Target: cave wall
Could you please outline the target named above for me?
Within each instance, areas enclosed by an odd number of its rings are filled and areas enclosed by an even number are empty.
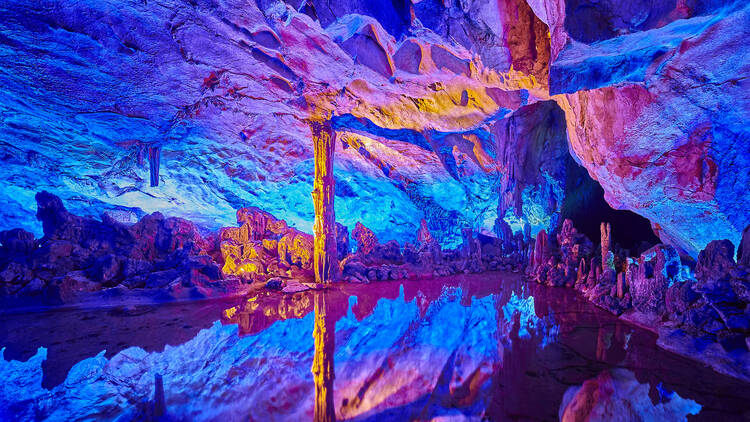
[[[743,2],[681,2],[670,11],[664,11],[669,2],[640,2],[640,13],[648,18],[642,23],[621,31],[594,31],[586,38],[566,32],[570,19],[565,15],[550,15],[553,51],[557,45],[558,53],[550,69],[550,91],[566,113],[571,150],[604,189],[607,201],[615,208],[632,210],[650,220],[661,239],[694,256],[712,239],[725,238],[738,245],[741,232],[750,222],[748,211],[750,176],[750,128],[747,124],[750,98],[747,79],[750,74],[750,56],[744,45],[748,35],[747,23],[750,18],[750,10]],[[613,18],[611,7],[627,8],[627,3],[604,2],[593,7]],[[570,5],[577,2],[565,2],[566,13],[580,10]],[[552,1],[545,5],[560,12],[562,6]]]
[[[747,79],[750,54],[745,47],[750,10],[743,2],[538,0],[415,2],[394,0],[375,6],[370,2],[240,0],[139,2],[49,0],[32,4],[14,0],[0,4],[0,89],[1,229],[21,227],[42,233],[34,217],[34,193],[44,189],[59,195],[73,213],[97,216],[103,212],[128,223],[153,210],[191,219],[207,230],[234,224],[235,209],[257,205],[303,231],[312,232],[312,145],[305,117],[323,111],[335,115],[338,137],[335,165],[337,219],[349,227],[360,220],[383,240],[412,240],[423,217],[442,244],[458,244],[461,226],[491,234],[499,213],[518,226],[532,221],[559,221],[559,212],[574,214],[585,204],[571,199],[592,179],[601,184],[608,205],[647,217],[660,237],[693,255],[712,239],[725,237],[736,243],[748,222],[750,146]],[[158,176],[153,172],[154,157],[159,159]]]

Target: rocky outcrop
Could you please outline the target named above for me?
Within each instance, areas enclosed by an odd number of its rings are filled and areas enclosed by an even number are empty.
[[[274,277],[297,278],[307,281],[312,281],[313,255],[313,236],[289,227],[285,221],[277,219],[269,213],[256,208],[242,208],[237,211],[237,220],[239,227],[223,228],[220,232],[220,245],[223,262],[222,273],[226,276],[235,276],[247,282],[259,281],[264,282]]]
[[[419,241],[416,246],[408,242],[402,247],[394,240],[381,244],[369,229],[358,223],[352,233],[358,243],[358,250],[341,262],[343,280],[351,282],[364,282],[410,278],[429,278],[460,273],[474,273],[491,270],[520,271],[526,258],[527,245],[520,239],[516,239],[518,247],[512,250],[503,248],[503,242],[496,238],[474,233],[469,229],[463,229],[464,241],[459,249],[442,249],[422,219],[422,224],[416,236]]]
[[[0,257],[0,294],[6,299],[25,298],[30,300],[9,301],[8,305],[23,305],[29,303],[59,304],[78,300],[84,294],[112,288],[122,293],[135,289],[153,289],[163,291],[166,295],[162,300],[170,298],[195,298],[219,293],[227,294],[237,287],[221,278],[219,267],[212,258],[214,244],[203,238],[193,223],[179,218],[166,218],[159,213],[148,215],[135,224],[127,226],[106,216],[102,221],[75,215],[67,211],[60,198],[44,191],[37,194],[38,211],[37,215],[44,228],[44,237],[35,241],[32,234],[19,229],[1,232],[2,250]]]
[[[585,236],[577,232],[571,220],[567,219],[563,223],[560,231],[556,236],[557,243],[552,244],[548,235],[544,230],[539,232],[535,240],[533,254],[526,271],[529,278],[539,283],[551,286],[566,286],[570,287],[577,283],[586,283],[585,276],[585,260],[591,253],[593,246]]]
[[[705,249],[699,253],[695,270],[696,278],[701,280],[712,281],[718,280],[724,278],[727,274],[735,265],[734,258],[734,246],[730,240],[716,240],[709,242]]]
[[[667,289],[676,281],[680,281],[681,265],[680,259],[675,249],[666,245],[658,245],[641,254],[637,262],[630,262],[628,268],[631,276],[627,287],[631,293],[633,309],[642,313],[652,313],[658,315],[664,314],[666,310],[665,303]]]
[[[747,353],[750,336],[750,268],[734,260],[734,247],[729,240],[712,241],[699,253],[693,277],[689,261],[683,261],[675,247],[663,244],[655,245],[636,258],[623,256],[623,251],[612,245],[611,228],[603,223],[600,250],[595,254],[590,242],[583,236],[577,234],[570,220],[566,220],[555,244],[551,245],[545,232],[540,232],[535,241],[535,247],[527,268],[527,278],[551,286],[574,286],[595,304],[613,313],[649,326],[655,330],[660,326],[685,333],[702,341],[717,343],[728,353]],[[600,264],[603,259],[608,260],[606,265]]]
[[[750,97],[746,84],[750,69],[750,58],[746,50],[734,48],[748,37],[747,23],[750,19],[750,9],[745,2],[696,2],[692,7],[681,7],[681,3],[645,2],[598,2],[576,7],[582,2],[571,0],[539,1],[535,11],[543,11],[550,29],[553,60],[550,66],[550,92],[565,111],[571,149],[577,159],[604,188],[608,202],[615,208],[634,210],[652,222],[662,240],[695,257],[712,239],[728,239],[738,245],[742,229],[750,223],[746,210],[750,195],[745,187],[750,183],[748,172],[730,170],[747,168],[750,164],[746,141],[750,135],[747,125]]]

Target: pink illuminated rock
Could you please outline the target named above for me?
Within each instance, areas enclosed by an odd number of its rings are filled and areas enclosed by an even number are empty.
[[[353,231],[352,232],[352,236],[357,243],[357,252],[360,254],[367,255],[373,253],[378,242],[377,238],[372,231],[360,223],[358,221]]]
[[[654,404],[649,394],[650,385],[639,383],[632,371],[621,369],[602,372],[594,378],[586,380],[581,386],[570,387],[566,392],[560,407],[560,420],[564,422],[585,421],[599,421],[645,419],[672,421],[684,420],[689,415],[696,415],[701,409],[701,405],[692,400],[683,398],[673,393],[661,402]]]
[[[741,231],[750,221],[746,208],[750,198],[745,188],[750,182],[746,169],[750,163],[744,141],[749,135],[747,126],[750,97],[744,76],[750,72],[750,57],[745,49],[736,48],[748,37],[747,31],[736,31],[750,19],[750,10],[744,2],[725,8],[707,6],[693,10],[684,8],[644,11],[648,17],[636,27],[629,27],[626,21],[586,18],[575,11],[566,17],[566,0],[535,1],[534,10],[545,12],[552,36],[551,92],[566,113],[571,150],[605,190],[607,200],[614,208],[634,210],[652,222],[663,240],[695,257],[712,239],[725,238],[738,245]],[[600,4],[587,10],[606,16],[633,15],[640,8],[651,7],[645,3],[612,2]],[[598,31],[594,22],[603,22]],[[627,28],[607,27],[622,24]]]

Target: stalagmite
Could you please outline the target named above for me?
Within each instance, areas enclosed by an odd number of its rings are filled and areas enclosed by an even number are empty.
[[[338,266],[334,204],[334,188],[333,161],[335,149],[335,139],[330,120],[316,119],[309,120],[313,139],[315,163],[314,188],[312,194],[315,209],[314,232],[314,270],[316,283],[329,283],[336,279]]]
[[[601,264],[602,268],[602,272],[606,272],[608,265],[608,255],[610,250],[611,232],[611,227],[609,223],[602,222],[600,225],[601,235],[601,254],[602,260]]]
[[[595,259],[593,256],[590,260],[589,266],[589,270],[587,278],[587,287],[592,287],[596,285],[598,281],[597,278],[597,271],[599,267],[595,265]]]
[[[549,247],[548,242],[548,237],[546,231],[542,229],[538,233],[536,238],[532,260],[532,267],[535,268],[542,264],[545,260],[548,254]]]
[[[333,315],[329,315],[330,307],[327,301],[326,292],[320,292],[315,295],[314,301],[315,313],[315,325],[313,334],[315,341],[315,354],[312,368],[315,384],[315,395],[314,422],[335,422],[334,393],[334,363],[335,341],[335,319]]]
[[[617,297],[621,300],[624,296],[627,288],[625,275],[627,275],[623,272],[618,274],[617,275],[617,283],[616,287],[617,293]]]
[[[583,283],[586,276],[586,273],[585,258],[581,258],[578,268],[576,280],[576,284],[580,284]]]

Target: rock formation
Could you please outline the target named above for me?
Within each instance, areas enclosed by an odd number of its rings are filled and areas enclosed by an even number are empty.
[[[211,256],[218,254],[210,239],[202,237],[193,223],[179,218],[166,218],[159,213],[148,215],[135,224],[127,226],[105,215],[102,221],[77,216],[67,211],[60,198],[44,191],[36,195],[38,207],[37,215],[44,228],[44,237],[35,241],[32,234],[19,229],[1,232],[2,252],[0,256],[0,294],[6,302],[6,306],[21,306],[33,303],[54,305],[81,299],[81,295],[109,288],[124,292],[134,289],[156,289],[166,293],[167,297],[180,298],[197,297],[231,293],[240,287],[231,281],[221,280],[219,267]]]
[[[623,315],[645,324],[662,324],[708,342],[718,342],[727,353],[748,352],[750,337],[750,268],[740,262],[734,263],[734,245],[728,240],[713,240],[698,254],[693,273],[690,261],[683,261],[675,247],[662,244],[655,245],[635,258],[613,254],[609,227],[602,223],[601,254],[594,254],[589,240],[577,234],[570,221],[566,220],[554,246],[549,246],[547,234],[541,231],[537,237],[534,252],[528,261],[527,276],[536,282],[552,286],[574,286],[595,304],[617,315]],[[608,259],[605,267],[599,263],[598,259]],[[747,229],[742,241],[747,242]],[[589,270],[586,274],[587,261]]]
[[[412,3],[375,7],[366,2],[227,2],[209,7],[186,7],[178,1],[122,5],[112,1],[68,3],[56,0],[44,6],[12,0],[5,8],[19,18],[2,23],[14,60],[0,61],[5,97],[0,124],[7,141],[0,149],[7,159],[2,171],[3,230],[18,226],[41,236],[41,230],[31,217],[35,194],[41,187],[57,193],[79,215],[109,211],[121,221],[133,223],[154,210],[186,218],[209,230],[233,224],[234,210],[256,205],[288,221],[313,223],[314,217],[307,200],[314,183],[313,151],[306,119],[322,110],[339,116],[333,123],[344,142],[336,146],[337,202],[343,205],[338,220],[351,227],[360,220],[382,239],[413,243],[421,218],[426,220],[439,242],[455,248],[462,242],[460,229],[476,222],[491,233],[496,218],[507,218],[516,232],[525,224],[552,234],[566,217],[566,205],[578,203],[574,191],[589,174],[603,186],[607,200],[615,209],[630,209],[648,218],[663,241],[694,257],[715,236],[737,243],[748,220],[748,172],[728,170],[747,167],[747,53],[740,47],[750,10],[744,2],[698,2],[695,7],[600,2],[579,8],[574,0],[508,0],[500,2]],[[37,54],[32,45],[57,54]],[[108,17],[113,9],[121,12],[117,20]],[[24,88],[44,80],[36,91]],[[43,134],[31,141],[27,133]]]
[[[334,200],[335,190],[335,181],[333,173],[333,166],[335,147],[335,136],[329,120],[312,120],[310,123],[314,147],[315,175],[314,188],[312,193],[313,203],[315,209],[314,238],[314,266],[315,282],[320,283],[330,283],[338,277],[338,263],[337,230],[335,220]]]

